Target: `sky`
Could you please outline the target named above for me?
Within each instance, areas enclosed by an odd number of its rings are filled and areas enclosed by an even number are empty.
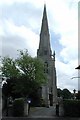
[[[28,49],[28,53],[33,57],[37,56],[37,51],[39,44],[39,38],[41,27],[43,12],[44,7],[44,3],[46,3],[47,14],[48,22],[50,37],[51,49],[56,52],[56,58],[55,65],[56,63],[57,83],[57,87],[62,89],[66,88],[70,90],[71,92],[74,89],[78,90],[78,80],[77,78],[71,79],[73,77],[77,76],[78,72],[78,71],[74,68],[78,66],[78,0],[4,0],[0,1],[0,49],[0,55],[3,56],[7,56],[7,55],[13,58],[16,58],[18,54],[17,50],[23,50]]]

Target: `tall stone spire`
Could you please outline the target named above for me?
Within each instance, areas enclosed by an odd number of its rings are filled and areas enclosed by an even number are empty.
[[[41,54],[45,55],[43,54],[47,53],[45,54],[50,56],[51,54],[50,42],[50,38],[48,24],[47,15],[46,10],[46,6],[44,3],[44,8],[43,15],[41,28],[40,37],[39,49],[41,52]]]
[[[43,14],[42,23],[41,27],[40,36],[39,49],[37,51],[37,57],[41,59],[42,59],[42,60],[44,64],[44,72],[47,78],[47,81],[44,86],[43,84],[41,87],[41,96],[44,100],[45,101],[45,105],[48,106],[50,100],[50,105],[52,105],[57,102],[57,93],[56,80],[56,76],[55,61],[55,51],[53,55],[52,54],[52,53],[50,45],[50,38],[48,24],[46,9],[46,5],[44,5],[44,9]]]

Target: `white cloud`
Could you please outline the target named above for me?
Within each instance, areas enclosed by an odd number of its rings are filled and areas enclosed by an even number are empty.
[[[57,33],[60,33],[61,37],[61,39],[59,41],[60,43],[63,47],[61,51],[60,52],[60,57],[59,55],[56,61],[57,74],[58,82],[58,86],[62,88],[68,87],[67,88],[72,90],[73,88],[77,89],[78,88],[77,85],[78,87],[78,82],[73,80],[73,81],[70,82],[70,78],[73,76],[77,76],[77,71],[75,71],[75,68],[78,64],[78,17],[77,12],[78,14],[78,8],[77,1],[67,0],[69,1],[62,1],[64,0],[58,1],[57,0],[54,2],[53,0],[53,4],[51,3],[50,7],[48,3],[49,14],[53,15],[52,16],[52,19],[50,16],[51,24],[52,22],[54,23],[50,25],[51,29]],[[62,58],[62,60],[61,60],[58,58]],[[67,64],[65,63],[66,61],[67,63]],[[54,3],[54,8],[53,6]]]
[[[58,87],[63,89],[66,88],[70,90],[71,90],[71,93],[75,87],[76,90],[78,90],[78,80],[76,79],[70,79],[73,77],[77,77],[78,75],[78,71],[75,70],[75,66],[77,66],[78,62],[77,60],[73,60],[71,61],[67,64],[64,63],[57,59],[56,60],[56,64],[57,78],[57,85]]]
[[[5,33],[4,37],[5,35],[7,39],[8,36],[13,36],[11,37],[15,36],[16,37],[17,36],[23,39],[22,43],[23,41],[24,45],[24,46],[23,45],[22,48],[21,46],[21,43],[19,47],[19,45],[20,44],[16,45],[17,40],[16,42],[14,39],[14,41],[10,40],[9,42],[11,42],[8,44],[7,43],[9,41],[6,41],[4,42],[3,45],[4,47],[6,42],[7,45],[9,45],[10,44],[10,46],[13,45],[15,45],[18,49],[23,48],[24,48],[25,45],[26,49],[25,47],[26,50],[27,48],[29,52],[32,56],[36,56],[36,51],[37,53],[36,49],[38,48],[39,39],[39,35],[38,35],[32,31],[28,28],[27,28],[24,26],[16,26],[13,22],[12,20],[5,20],[4,23],[4,27],[3,25],[4,29],[4,35]],[[4,53],[6,51],[5,49]],[[13,42],[15,41],[15,43]]]
[[[21,1],[21,3],[29,1],[30,0],[2,0],[1,2],[0,0],[0,5],[9,5],[13,4],[17,2],[20,3]]]
[[[73,2],[75,1],[72,2],[71,0],[66,4],[66,2],[62,0],[60,1],[56,1],[58,0],[51,2],[50,6],[48,3],[49,11],[50,12],[52,16],[52,20],[51,20],[53,23],[50,24],[52,30],[56,32],[56,33],[60,33],[61,35],[61,39],[59,41],[62,46],[64,46],[63,50],[61,52],[61,56],[62,54],[64,59],[65,58],[68,60],[72,53],[73,55],[74,53],[77,58],[78,51],[77,47],[78,49],[78,17],[77,12],[78,14],[78,8],[77,1]],[[71,2],[73,3],[71,8],[68,7],[70,3]],[[71,54],[69,55],[68,55],[70,51]],[[54,3],[54,8],[53,6]],[[55,21],[55,23],[53,22]]]

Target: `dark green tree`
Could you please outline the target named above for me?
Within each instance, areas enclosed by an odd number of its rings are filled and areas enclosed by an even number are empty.
[[[58,97],[62,97],[63,95],[62,96],[62,91],[59,87],[57,90],[57,93]]]
[[[73,94],[67,89],[66,88],[62,90],[59,88],[57,90],[58,97],[62,97],[64,99],[69,99],[73,98]]]
[[[71,99],[72,98],[72,94],[69,90],[65,88],[65,89],[62,90],[62,93],[63,99]]]
[[[28,53],[26,49],[25,51],[21,51],[20,50],[19,55],[14,61],[12,58],[8,57],[4,57],[2,60],[2,72],[3,76],[7,77],[8,78],[7,82],[7,86],[9,84],[11,84],[12,88],[11,89],[12,93],[19,94],[21,94],[23,96],[27,96],[33,92],[33,91],[38,90],[39,87],[46,82],[47,79],[46,78],[44,72],[44,67],[43,63],[40,59],[36,58],[32,58]]]
[[[76,98],[80,100],[80,92],[79,90],[77,94],[76,92]]]
[[[7,56],[3,58],[2,59],[2,65],[1,69],[2,73],[2,76],[9,78],[12,78],[16,76],[16,78],[20,76],[20,72],[17,68],[16,65],[15,60],[14,60],[11,58]]]

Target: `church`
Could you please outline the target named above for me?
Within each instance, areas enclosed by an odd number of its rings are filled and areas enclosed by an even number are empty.
[[[46,8],[46,5],[44,5],[44,9],[43,14],[42,22],[40,34],[40,38],[39,47],[37,51],[37,57],[43,60],[44,64],[44,73],[45,73],[47,77],[47,81],[48,80],[46,84],[41,87],[41,96],[45,102],[45,104],[46,106],[51,105],[51,106],[57,102],[57,87],[56,83],[57,85],[56,75],[55,60],[55,50],[53,54],[51,49],[50,42],[50,37],[48,23]]]

